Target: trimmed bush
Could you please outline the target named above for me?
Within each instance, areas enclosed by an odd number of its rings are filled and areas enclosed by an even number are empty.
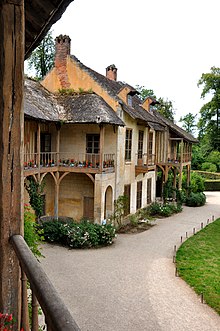
[[[111,245],[115,236],[115,228],[110,224],[102,225],[90,223],[89,221],[84,221],[80,223],[72,222],[65,223],[59,220],[54,220],[56,221],[43,222],[40,227],[44,232],[44,237],[46,241],[52,242],[59,243],[72,248],[86,248],[102,246]]]
[[[201,169],[204,171],[213,172],[217,172],[217,166],[214,164],[210,162],[205,162],[203,163],[202,164]]]
[[[220,180],[206,180],[205,183],[205,190],[208,191],[220,191]]]
[[[206,201],[206,197],[204,193],[200,192],[196,193],[191,192],[189,196],[187,197],[186,198],[186,205],[191,207],[195,207],[202,206],[204,205]]]

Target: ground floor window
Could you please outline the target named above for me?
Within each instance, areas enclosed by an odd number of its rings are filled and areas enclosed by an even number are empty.
[[[140,182],[137,182],[137,194],[136,205],[136,209],[140,209],[142,205],[142,181],[138,181]]]
[[[130,185],[125,185],[124,188],[124,196],[128,197],[127,198],[127,202],[124,210],[124,214],[125,216],[129,214],[130,214],[130,197],[131,189],[131,185],[129,184]]]
[[[147,179],[147,204],[150,204],[152,201],[151,197],[152,185],[152,178],[148,178],[150,179]]]

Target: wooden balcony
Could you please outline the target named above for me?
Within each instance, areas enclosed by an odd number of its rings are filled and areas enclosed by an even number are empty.
[[[162,159],[158,158],[156,163],[160,165],[165,165],[176,166],[181,165],[179,164],[185,165],[189,164],[191,161],[192,157],[191,153],[168,153],[164,159]]]
[[[89,173],[93,174],[100,173],[114,172],[115,166],[115,154],[105,154],[79,153],[71,153],[65,152],[61,153],[51,152],[45,153],[29,153],[24,155],[24,170],[25,176],[27,176],[39,173],[52,172],[60,171],[65,172],[85,173]]]
[[[135,167],[135,174],[136,176],[140,174],[141,173],[146,173],[149,171],[155,170],[156,168],[155,159],[155,155],[153,154],[150,155],[146,153],[145,154],[139,155],[138,153],[137,158],[137,159]]]

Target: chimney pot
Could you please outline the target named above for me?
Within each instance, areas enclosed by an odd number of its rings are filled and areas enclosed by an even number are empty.
[[[106,76],[107,78],[112,80],[117,81],[117,69],[115,65],[113,64],[111,65],[109,65],[106,69]]]

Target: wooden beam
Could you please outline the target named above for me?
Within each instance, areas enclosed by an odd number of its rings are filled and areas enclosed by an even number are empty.
[[[14,330],[19,328],[20,310],[20,272],[19,263],[13,248],[9,242],[9,238],[13,235],[23,233],[23,218],[22,214],[23,210],[23,161],[22,157],[23,153],[23,74],[24,52],[24,0],[9,1],[3,0],[0,4],[0,114],[1,118],[0,125],[0,252],[1,256],[0,261],[0,312],[4,312],[13,313],[16,320]]]

